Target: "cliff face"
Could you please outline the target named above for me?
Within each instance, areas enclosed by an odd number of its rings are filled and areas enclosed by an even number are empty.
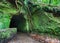
[[[0,29],[2,29],[9,28],[10,20],[10,15],[6,13],[2,14],[4,13],[0,13]]]
[[[34,2],[32,1],[33,3],[27,3],[24,1],[24,5],[18,7],[20,12],[20,11],[25,14],[23,14],[23,18],[25,18],[26,21],[23,20],[23,22],[21,21],[22,20],[22,18],[20,18],[21,20],[20,20],[20,23],[19,22],[17,27],[23,31],[27,32],[27,31],[31,31],[31,32],[38,32],[38,33],[50,33],[51,34],[59,35],[60,33],[59,31],[60,31],[60,20],[59,19],[60,19],[60,16],[58,17],[56,16],[58,14],[58,10],[56,14],[53,13],[46,12],[46,10],[48,11],[48,9],[44,8],[47,9],[44,11],[44,9],[42,8],[42,6],[39,4],[40,2],[38,3],[38,1],[36,0],[36,1],[34,1]],[[16,9],[15,7],[12,6],[12,4],[6,1],[1,1],[1,4],[0,4],[0,14],[1,16],[0,16],[0,24],[2,25],[0,26],[1,28],[8,28],[9,27],[10,21],[13,14],[16,14],[18,12],[18,9]],[[45,1],[42,1],[43,3],[48,3],[49,1],[46,2],[46,0]],[[49,8],[50,10],[53,11],[52,9],[53,7],[51,7],[51,10],[50,7]],[[56,4],[57,2],[59,2],[59,1],[55,1],[56,3],[55,3]],[[55,4],[53,2],[50,3]],[[28,5],[28,8],[27,8]],[[22,7],[22,6],[24,6]],[[30,14],[30,13],[32,13]],[[30,17],[32,17],[30,18]],[[18,4],[19,5],[19,4]],[[50,4],[51,5],[51,4]],[[25,8],[25,9],[24,9]],[[29,8],[29,9],[28,9]],[[28,9],[28,10],[27,9]],[[28,14],[27,14],[28,13]],[[28,16],[27,16],[28,15]],[[28,19],[28,20],[27,20]],[[2,27],[3,26],[3,27]],[[31,27],[31,28],[30,28]]]
[[[60,20],[59,19],[60,17],[54,17],[52,13],[43,12],[45,13],[33,15],[33,21],[35,28],[32,30],[38,33],[48,33],[58,35],[60,34],[59,30],[60,32]]]
[[[11,5],[13,4],[11,4],[5,0],[0,0],[0,27],[1,29],[8,28],[9,28],[10,20],[10,18],[13,17],[11,16],[17,12],[17,10]]]

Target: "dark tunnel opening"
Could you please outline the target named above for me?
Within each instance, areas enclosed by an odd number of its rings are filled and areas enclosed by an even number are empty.
[[[25,24],[26,26],[25,22],[26,24],[26,20],[23,15],[24,14],[21,14],[17,15],[13,15],[13,17],[11,19],[10,26],[8,27],[13,28],[17,28],[17,32],[22,32],[24,28]]]
[[[60,17],[60,14],[58,13],[55,14],[54,12],[53,16],[56,17]]]

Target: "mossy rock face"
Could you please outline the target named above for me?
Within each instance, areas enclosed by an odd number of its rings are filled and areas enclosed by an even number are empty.
[[[50,13],[44,12],[44,13],[33,15],[33,21],[32,21],[34,24],[34,28],[35,29],[31,30],[39,33],[47,33],[51,34],[60,35],[60,20],[59,19],[60,17],[54,17],[52,13]]]
[[[2,29],[3,28],[4,30],[4,25],[1,21],[0,24],[0,29]]]
[[[11,36],[17,33],[17,29],[15,28],[10,28],[8,29],[0,29],[0,40],[5,39],[9,39],[7,38],[13,37]]]
[[[32,0],[33,3],[36,4],[49,4],[55,6],[59,6],[60,5],[60,1],[59,3],[60,0]]]
[[[4,29],[9,28],[10,23],[10,19],[6,18],[2,18],[1,20],[0,18],[0,29]]]
[[[9,27],[10,23],[10,14],[6,13],[0,12],[0,29],[10,28]]]

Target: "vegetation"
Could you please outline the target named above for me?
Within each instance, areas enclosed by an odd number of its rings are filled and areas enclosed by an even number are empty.
[[[26,31],[26,32],[33,32],[33,33],[36,32],[36,33],[49,33],[49,34],[60,35],[60,20],[59,20],[60,17],[57,17],[57,15],[59,15],[60,14],[59,12],[60,12],[60,10],[58,10],[59,9],[59,5],[60,5],[59,0],[15,0],[13,1],[13,0],[7,1],[7,0],[2,0],[0,1],[1,3],[0,3],[0,14],[1,14],[0,18],[2,18],[2,19],[0,19],[1,22],[0,24],[1,24],[1,27],[0,28],[8,28],[10,23],[10,18],[15,14],[19,12],[19,13],[23,13],[25,19],[26,19],[26,26],[24,27],[23,31]],[[25,25],[19,24],[23,26]],[[56,17],[54,15],[56,15]],[[12,3],[12,2],[14,2]],[[7,23],[7,22],[9,22]],[[3,15],[4,14],[4,15]],[[2,16],[3,16],[3,17]],[[5,19],[6,18],[6,19]],[[3,22],[2,21],[3,21]],[[3,26],[3,27],[2,26]],[[20,28],[20,27],[19,28]]]
[[[16,34],[17,30],[16,32],[16,28],[11,28],[13,29],[8,28],[10,29],[0,29],[0,40],[5,39],[11,38],[12,36]]]

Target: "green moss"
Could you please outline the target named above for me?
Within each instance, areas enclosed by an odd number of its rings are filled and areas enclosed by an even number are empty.
[[[17,33],[17,29],[15,28],[10,28],[8,29],[0,29],[0,39],[4,39],[5,37],[5,39],[9,38],[13,35]]]
[[[9,28],[10,22],[10,14],[6,13],[1,13],[0,11],[1,16],[0,17],[0,25],[1,23],[0,29],[2,29]]]
[[[46,13],[45,11],[44,13],[38,15],[37,13],[36,15],[33,15],[33,22],[35,27],[33,30],[34,32],[36,30],[36,32],[38,32],[38,33],[49,33],[49,34],[54,34],[57,35],[57,34],[60,35],[60,32],[59,32],[60,31],[58,27],[60,26],[60,22],[59,22],[59,19],[53,16],[53,14],[52,13]],[[58,19],[58,20],[57,19]],[[59,31],[58,30],[59,30]]]

